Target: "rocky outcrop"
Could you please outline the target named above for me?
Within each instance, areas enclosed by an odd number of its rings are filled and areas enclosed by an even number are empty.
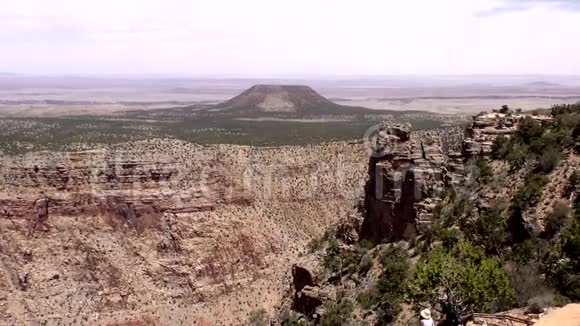
[[[513,117],[497,113],[487,113],[475,116],[471,126],[467,128],[462,150],[465,158],[470,158],[491,153],[491,148],[496,137],[500,135],[508,136],[515,132],[517,128]]]
[[[475,157],[489,155],[494,141],[500,135],[509,137],[517,130],[518,124],[527,116],[546,124],[552,119],[546,116],[536,116],[521,114],[486,113],[475,116],[472,123],[466,130],[463,140],[456,137],[447,137],[444,131],[433,131],[411,132],[411,126],[403,124],[382,124],[373,140],[374,152],[369,161],[369,176],[365,191],[364,220],[360,229],[360,237],[375,242],[387,241],[410,240],[423,232],[432,222],[434,209],[446,188],[462,186],[466,176],[466,162]],[[461,151],[457,150],[456,142],[462,144]]]
[[[491,112],[493,113],[481,113],[473,118],[473,122],[466,130],[462,148],[462,153],[465,160],[480,156],[486,156],[490,154],[492,150],[492,146],[496,138],[500,136],[508,137],[516,131],[519,123],[527,117],[529,117],[541,123],[549,123],[552,119],[548,116],[542,115],[516,114],[511,112],[503,113]]]
[[[447,166],[447,159],[443,152],[440,138],[426,134],[422,137],[414,137],[409,124],[383,124],[378,131],[375,141],[374,155],[369,160],[369,179],[365,191],[365,204],[364,219],[360,232],[362,238],[375,242],[388,241],[395,241],[403,239],[412,239],[425,227],[431,223],[432,217],[432,211],[445,188],[451,181]]]
[[[324,286],[324,280],[320,278],[323,273],[318,260],[313,257],[302,258],[299,264],[292,265],[292,274],[294,298],[292,304],[292,309],[310,318],[317,319],[320,315],[320,311],[324,302],[328,302],[334,298],[334,294],[329,291],[330,288]]]

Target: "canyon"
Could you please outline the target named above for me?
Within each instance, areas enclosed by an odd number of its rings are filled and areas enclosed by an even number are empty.
[[[229,145],[196,145],[185,141],[156,139],[101,146],[90,150],[62,152],[35,152],[3,157],[0,164],[0,322],[8,324],[45,325],[87,324],[122,325],[143,324],[245,325],[252,312],[263,311],[273,317],[288,308],[315,313],[333,290],[318,274],[308,247],[331,227],[348,243],[367,240],[373,243],[412,241],[426,235],[434,222],[434,211],[450,187],[460,188],[469,182],[470,159],[477,155],[488,156],[490,146],[498,135],[512,135],[520,118],[496,114],[477,115],[463,137],[450,136],[452,129],[412,130],[412,125],[388,122],[380,124],[365,142],[340,142],[301,146],[256,147]],[[556,192],[563,192],[563,180],[580,167],[578,156],[572,154],[552,173],[554,181],[547,185]],[[496,197],[509,195],[509,184],[521,183],[522,176],[509,174],[505,168],[494,163],[494,171],[505,176],[499,189],[485,191]],[[545,193],[538,210],[524,212],[529,224],[540,224],[557,197]],[[494,198],[477,198],[477,205],[484,206]]]
[[[22,156],[4,157],[0,166],[0,201],[4,217],[0,219],[0,322],[8,324],[121,324],[133,321],[148,321],[161,324],[209,323],[213,325],[242,324],[253,309],[264,309],[273,313],[287,289],[288,268],[311,239],[323,233],[326,227],[352,211],[352,201],[361,196],[367,167],[366,150],[362,144],[334,143],[314,146],[257,148],[230,145],[200,146],[178,141],[154,140],[110,146],[84,152],[36,152]]]

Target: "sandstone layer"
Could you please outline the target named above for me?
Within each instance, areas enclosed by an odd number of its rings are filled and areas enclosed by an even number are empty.
[[[275,311],[286,291],[290,267],[309,240],[320,235],[326,227],[348,214],[354,201],[361,196],[367,168],[367,154],[362,144],[335,143],[315,146],[258,148],[222,145],[205,147],[182,142],[156,140],[111,146],[87,152],[50,153],[45,152],[2,158],[0,167],[0,324],[36,325],[95,324],[119,324],[123,323],[243,325],[252,310]]]

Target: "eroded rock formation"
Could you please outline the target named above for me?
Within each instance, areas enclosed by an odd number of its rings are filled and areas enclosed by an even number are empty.
[[[366,186],[364,221],[361,228],[361,238],[376,242],[415,238],[419,230],[431,222],[433,209],[444,189],[451,181],[441,143],[440,138],[426,134],[422,137],[415,137],[409,124],[399,125],[382,124],[377,134],[375,151],[369,162],[369,180]]]

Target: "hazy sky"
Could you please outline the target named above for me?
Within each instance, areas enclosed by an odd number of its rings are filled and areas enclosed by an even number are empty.
[[[0,0],[0,71],[21,73],[66,74],[166,74],[203,75],[226,74],[245,75],[460,74],[580,74],[580,0],[555,1],[513,0],[505,1],[477,0],[208,0]]]

